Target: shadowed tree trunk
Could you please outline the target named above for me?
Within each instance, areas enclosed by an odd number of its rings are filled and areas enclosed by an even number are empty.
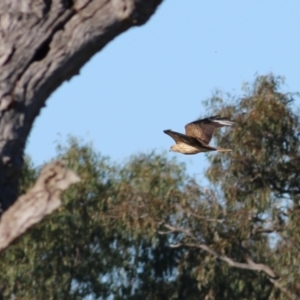
[[[116,36],[131,27],[144,24],[155,11],[162,0],[1,0],[0,5],[0,153],[0,202],[2,211],[6,210],[16,199],[18,182],[23,161],[24,148],[33,123],[50,94],[66,80],[77,74],[82,66],[97,52]]]

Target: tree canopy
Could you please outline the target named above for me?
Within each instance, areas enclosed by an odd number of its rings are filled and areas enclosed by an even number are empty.
[[[299,217],[299,148],[300,122],[296,105],[297,93],[284,92],[282,78],[270,75],[257,77],[252,85],[246,83],[240,95],[230,95],[217,91],[205,103],[211,114],[231,117],[236,123],[233,128],[219,131],[214,138],[219,146],[234,149],[231,153],[208,154],[210,165],[206,172],[209,186],[203,186],[187,173],[184,165],[157,152],[135,154],[122,164],[113,162],[109,158],[100,154],[91,146],[71,138],[66,145],[58,147],[57,158],[81,176],[81,182],[64,193],[63,199],[64,205],[56,212],[16,241],[11,247],[1,254],[1,282],[5,296],[20,299],[123,299],[296,299],[300,296],[299,275],[299,255],[298,246],[300,242]],[[19,186],[20,193],[28,188],[37,177],[38,171],[28,159]]]

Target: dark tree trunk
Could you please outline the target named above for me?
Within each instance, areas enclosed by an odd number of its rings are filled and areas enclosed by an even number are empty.
[[[155,11],[162,0],[0,0],[0,138],[0,202],[2,210],[6,210],[16,199],[18,182],[23,161],[23,155],[25,144],[33,123],[50,94],[66,80],[77,74],[82,66],[96,53],[115,37],[132,26],[141,25],[145,23]]]

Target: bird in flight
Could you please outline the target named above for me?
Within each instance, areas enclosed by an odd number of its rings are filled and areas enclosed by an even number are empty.
[[[217,151],[221,152],[225,152],[232,151],[231,149],[217,148],[210,146],[209,143],[215,130],[224,126],[231,126],[235,123],[227,118],[222,118],[218,116],[213,116],[204,119],[200,119],[190,123],[185,126],[185,134],[180,133],[170,130],[164,130],[164,133],[170,136],[175,140],[176,144],[170,147],[170,151],[178,152],[184,154],[196,154],[202,152]]]

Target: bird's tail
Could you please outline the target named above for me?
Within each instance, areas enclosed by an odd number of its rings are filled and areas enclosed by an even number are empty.
[[[219,152],[230,152],[233,150],[231,149],[219,148],[215,149]]]

